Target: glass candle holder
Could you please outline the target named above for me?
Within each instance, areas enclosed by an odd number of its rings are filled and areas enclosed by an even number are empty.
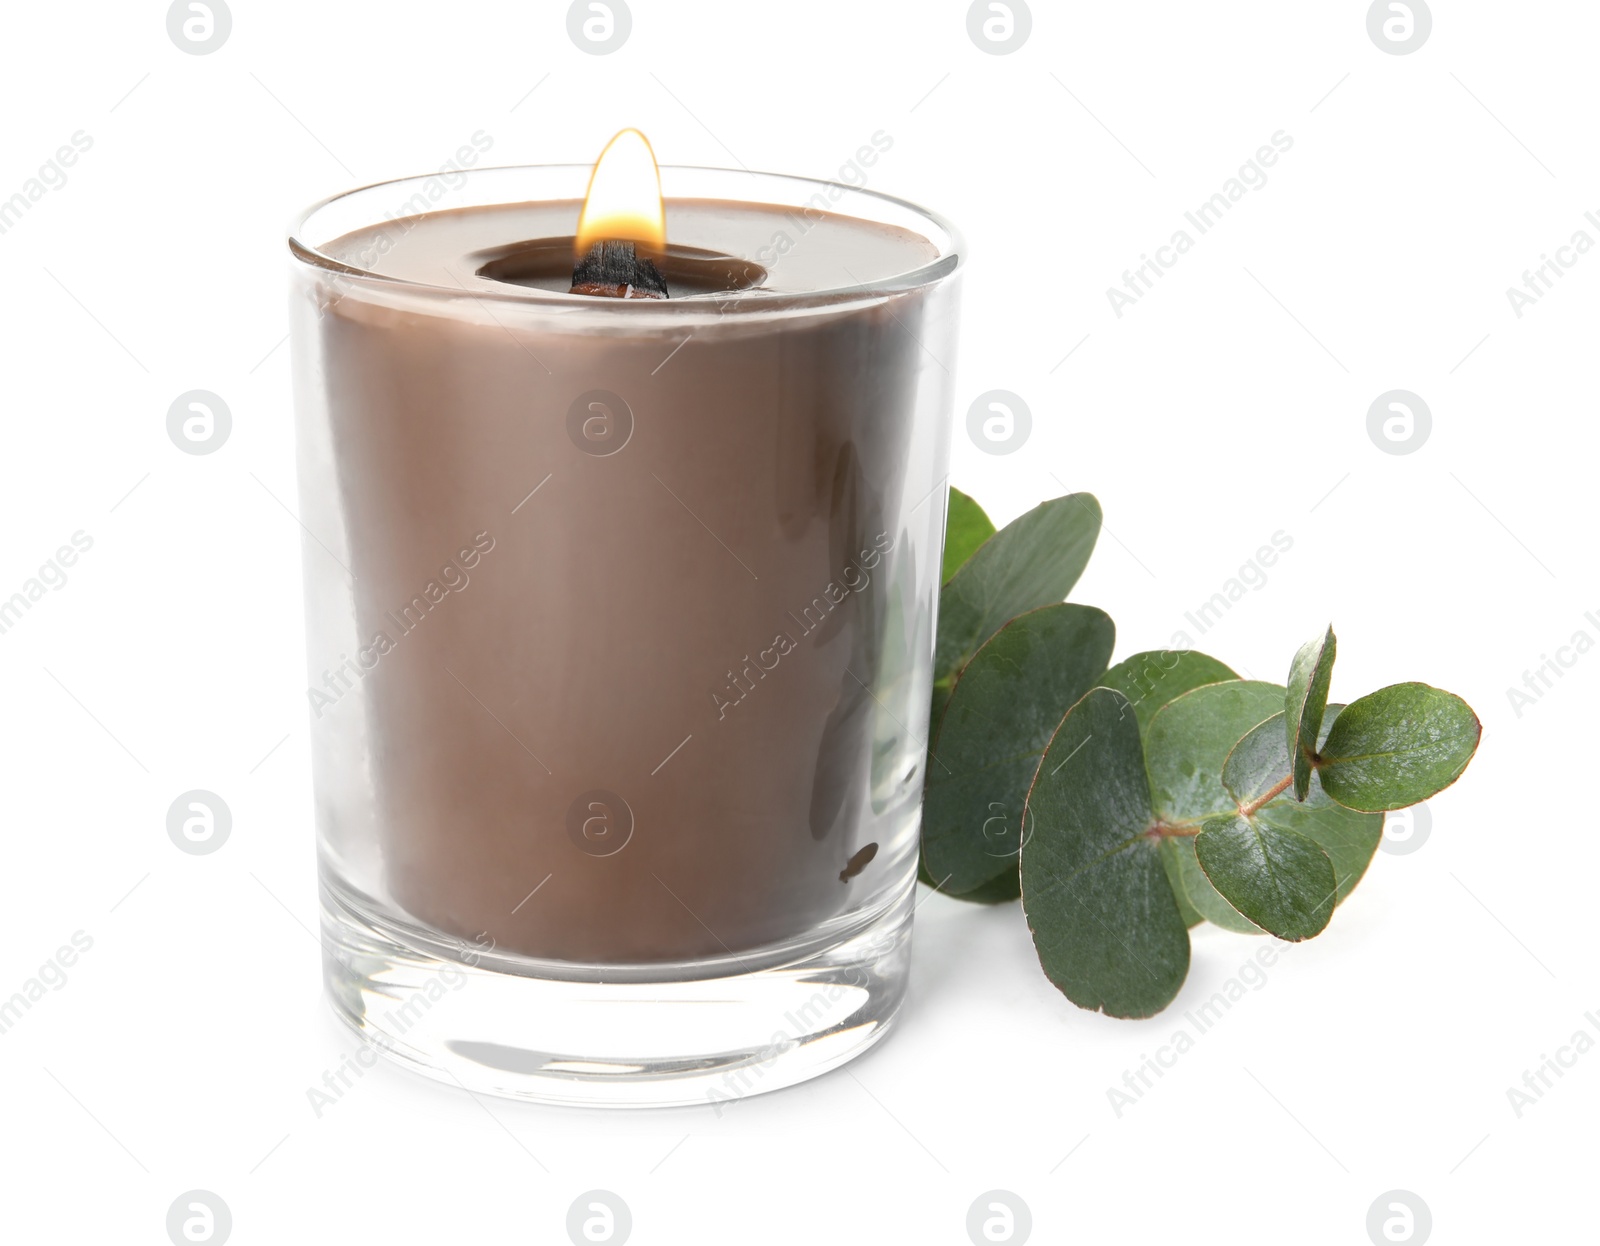
[[[905,995],[943,532],[960,242],[946,222],[905,202],[840,184],[715,169],[662,168],[669,246],[658,260],[673,297],[657,301],[568,293],[585,165],[480,170],[373,185],[316,205],[293,226],[293,333],[315,793],[327,989],[339,1015],[381,1051],[432,1076],[476,1090],[544,1101],[620,1105],[714,1103],[791,1084],[843,1063],[884,1037]]]

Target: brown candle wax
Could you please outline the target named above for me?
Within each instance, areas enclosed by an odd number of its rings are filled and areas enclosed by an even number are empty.
[[[470,208],[387,222],[321,248],[352,274],[325,273],[308,305],[321,393],[302,400],[325,423],[302,437],[302,480],[333,479],[332,496],[307,497],[306,518],[341,560],[310,607],[313,733],[324,835],[354,885],[438,932],[536,958],[611,966],[759,954],[797,941],[902,886],[915,847],[928,693],[925,680],[943,495],[944,432],[915,429],[915,405],[950,378],[921,342],[949,339],[942,306],[916,285],[864,299],[858,289],[929,265],[938,251],[916,233],[828,213],[703,200],[668,202],[667,301],[602,310],[568,293],[576,202]],[[541,290],[537,316],[513,299],[522,286]],[[692,324],[677,318],[693,302],[705,311]]]

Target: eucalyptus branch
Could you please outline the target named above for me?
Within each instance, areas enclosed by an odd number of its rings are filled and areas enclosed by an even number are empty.
[[[1462,699],[1425,684],[1396,684],[1345,705],[1328,704],[1337,643],[1332,628],[1296,652],[1285,685],[1242,679],[1221,661],[1193,651],[1146,651],[1109,667],[1116,630],[1108,614],[1064,600],[1085,568],[1101,528],[1099,504],[1086,493],[1048,501],[998,532],[972,499],[950,490],[924,805],[921,876],[957,898],[996,904],[1021,897],[1045,974],[1077,1005],[1125,1017],[1150,1016],[1166,1007],[1181,989],[1190,959],[1188,928],[1204,920],[1231,930],[1298,940],[1318,935],[1365,872],[1382,835],[1384,813],[1424,800],[1456,781],[1476,751],[1481,725]]]

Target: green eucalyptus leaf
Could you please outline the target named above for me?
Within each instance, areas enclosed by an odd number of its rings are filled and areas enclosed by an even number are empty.
[[[1164,863],[1182,909],[1192,912],[1199,918],[1230,932],[1257,935],[1265,933],[1241,914],[1219,894],[1206,877],[1196,858],[1194,836],[1163,837],[1161,848]]]
[[[995,526],[978,503],[969,496],[952,486],[948,489],[947,515],[941,579],[941,583],[947,582],[996,531]]]
[[[1330,857],[1335,870],[1337,891],[1336,903],[1342,903],[1364,875],[1382,838],[1383,815],[1352,810],[1336,803],[1323,790],[1320,777],[1314,775],[1307,799],[1303,802],[1292,799],[1288,792],[1269,802],[1258,811],[1256,820],[1280,829],[1299,832],[1316,841]],[[1287,738],[1280,725],[1275,737],[1284,745],[1275,769],[1280,778],[1288,772]],[[1344,707],[1339,705],[1329,705],[1323,719],[1321,746]]]
[[[1239,679],[1235,672],[1218,660],[1194,651],[1170,650],[1141,652],[1133,655],[1109,669],[1101,680],[1101,685],[1122,692],[1131,704],[1143,736],[1156,712],[1185,692],[1200,686]]]
[[[1161,861],[1186,927],[1191,929],[1206,920],[1203,914],[1190,902],[1180,873],[1181,865],[1179,861],[1168,849],[1168,844],[1174,841],[1164,839],[1161,844]]]
[[[925,767],[925,773],[930,779],[940,765],[932,755],[933,743],[936,739],[953,689],[953,680],[943,680],[932,685],[930,712],[928,728],[928,754]]]
[[[1260,723],[1282,711],[1283,687],[1266,682],[1238,680],[1202,686],[1179,696],[1155,714],[1147,734],[1146,755],[1153,804],[1158,818],[1168,826],[1197,827],[1211,817],[1237,812],[1237,805],[1221,782],[1224,764],[1238,741]]]
[[[1211,883],[1237,910],[1275,936],[1290,941],[1299,941],[1319,934],[1330,921],[1336,893],[1333,863],[1318,844],[1297,832],[1279,829],[1235,813],[1208,820],[1195,841],[1196,857]]]
[[[1013,859],[1005,872],[992,879],[987,883],[958,897],[963,900],[975,903],[990,904],[1006,903],[1018,899],[1021,893],[1018,863]]]
[[[1361,811],[1378,812],[1405,807],[1427,799],[1455,782],[1475,754],[1482,728],[1471,707],[1455,695],[1422,683],[1402,683],[1382,689],[1349,704],[1335,721],[1318,756],[1319,777],[1325,792],[1340,804]]]
[[[1124,695],[1114,690],[1094,687],[1067,713],[1042,759],[1027,804],[1028,833],[1020,855],[1023,906],[1040,960],[1049,979],[1078,1006],[1120,1017],[1149,1017],[1165,1008],[1179,991],[1188,971],[1190,951],[1187,929],[1161,858],[1158,838],[1151,835],[1153,814],[1137,722]]]
[[[1296,800],[1305,800],[1310,787],[1314,755],[1326,706],[1336,652],[1336,637],[1330,624],[1324,637],[1307,643],[1297,653],[1292,663],[1285,698],[1287,744],[1293,759],[1293,783]]]
[[[1016,616],[1045,605],[1061,602],[1080,577],[1096,543],[1101,523],[1100,505],[1093,496],[1085,492],[1047,501],[1010,523],[981,546],[941,589],[934,674],[941,681],[959,672],[989,637]]]
[[[1221,777],[1225,788],[1241,810],[1253,804],[1264,803],[1268,793],[1278,794],[1286,790],[1282,784],[1292,776],[1288,739],[1285,734],[1285,714],[1281,712],[1254,727],[1237,742],[1224,761]]]
[[[956,898],[973,903],[996,904],[1018,899],[1020,895],[1020,877],[1017,863],[1013,861],[1010,868],[987,883]],[[940,881],[927,872],[926,860],[919,855],[917,880],[943,893]]]
[[[1152,717],[1144,736],[1153,807],[1158,821],[1167,827],[1196,831],[1209,818],[1235,813],[1238,807],[1223,785],[1220,774],[1235,743],[1260,722],[1282,711],[1283,687],[1260,681],[1233,680],[1202,685],[1175,698]],[[1178,855],[1186,899],[1208,920],[1225,929],[1246,933],[1256,928],[1218,893],[1194,861],[1192,844],[1180,844],[1166,851]]]
[[[942,890],[955,897],[971,892],[1006,873],[1015,874],[1022,832],[1024,804],[1041,756],[1065,713],[1103,674],[1114,645],[1114,624],[1104,612],[1085,605],[1059,604],[1036,609],[1013,619],[991,637],[964,668],[952,691],[932,752],[923,812],[922,853],[928,875],[945,881]]]

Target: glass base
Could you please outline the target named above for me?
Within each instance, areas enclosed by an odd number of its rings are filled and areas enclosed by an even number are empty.
[[[335,1012],[378,1052],[427,1076],[477,1092],[546,1103],[622,1107],[710,1105],[718,1112],[749,1095],[780,1089],[822,1074],[858,1056],[885,1036],[903,1001],[908,971],[914,886],[893,903],[833,936],[827,944],[770,949],[707,965],[599,966],[560,965],[486,951],[396,922],[324,870],[321,890],[325,980]]]

